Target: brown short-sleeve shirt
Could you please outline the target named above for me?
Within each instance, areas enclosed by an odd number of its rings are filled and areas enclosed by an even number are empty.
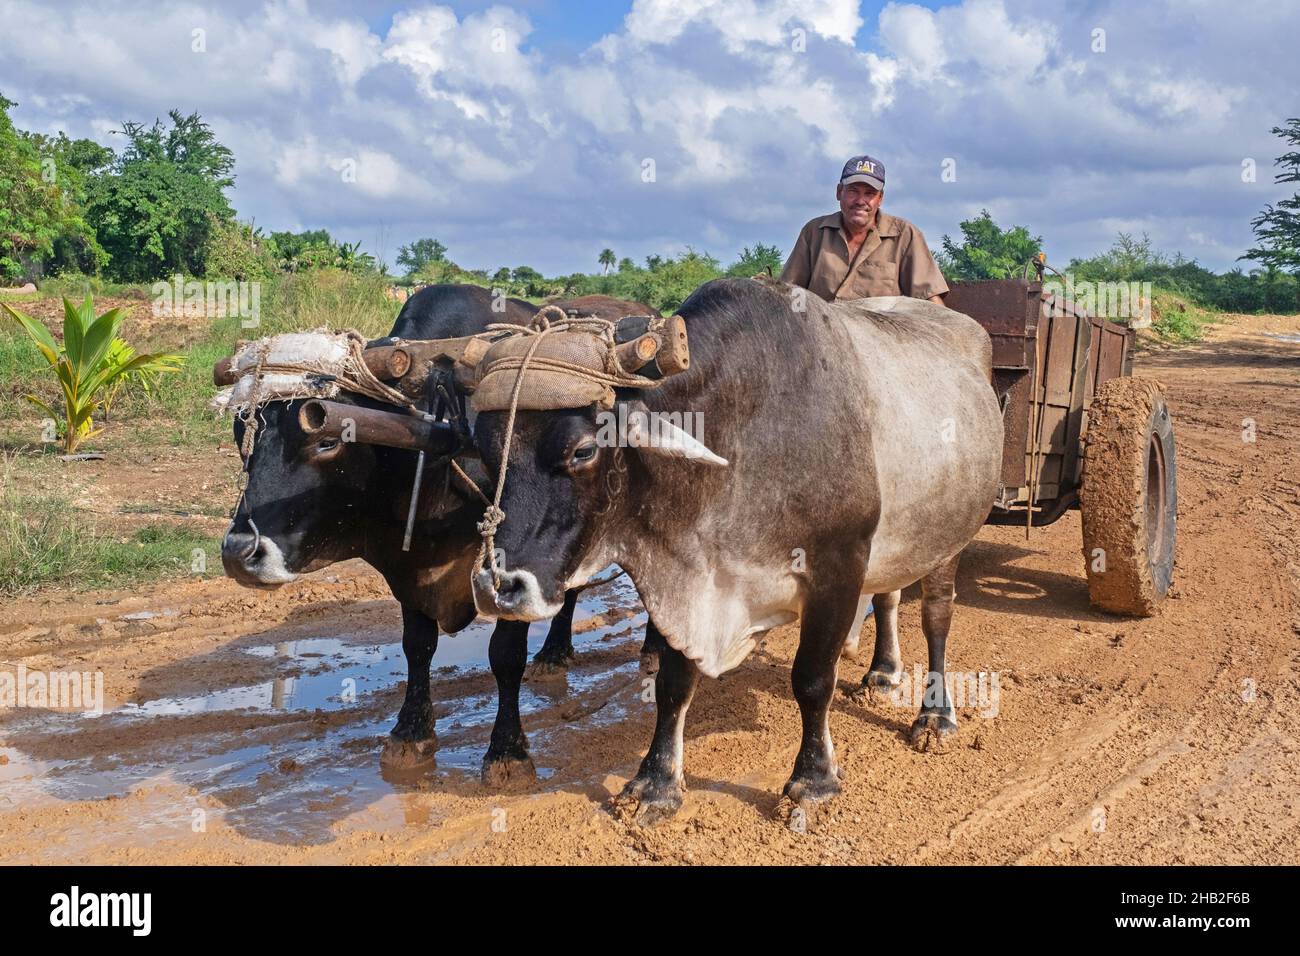
[[[947,293],[949,288],[919,229],[909,222],[879,211],[875,227],[863,242],[853,263],[849,262],[848,244],[842,229],[842,215],[838,212],[811,220],[803,228],[781,274],[782,281],[806,288],[827,301],[849,300],[875,296],[905,296],[924,298]]]

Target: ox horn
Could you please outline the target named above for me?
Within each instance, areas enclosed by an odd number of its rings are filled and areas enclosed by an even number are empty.
[[[299,411],[299,423],[305,434],[314,437],[341,438],[348,441],[443,454],[453,452],[459,441],[455,428],[448,423],[439,421],[426,421],[413,415],[384,411],[348,404],[318,399],[305,401]]]
[[[656,420],[653,426],[649,425],[651,412],[642,407],[628,412],[627,437],[630,445],[655,453],[667,456],[687,459],[707,464],[725,467],[729,465],[728,461],[715,453],[696,438],[670,421],[661,417]]]

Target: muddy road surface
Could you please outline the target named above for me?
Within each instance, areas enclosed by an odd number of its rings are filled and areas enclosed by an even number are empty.
[[[1300,319],[1246,316],[1214,330],[1200,346],[1139,355],[1135,372],[1165,382],[1177,428],[1180,506],[1175,590],[1155,618],[1133,621],[1094,612],[1088,605],[1077,512],[1042,530],[985,528],[963,559],[950,650],[951,670],[998,676],[960,710],[956,742],[943,753],[913,753],[903,740],[916,706],[885,697],[863,702],[837,693],[831,720],[845,787],[831,809],[799,833],[778,812],[778,797],[796,754],[800,722],[788,681],[797,630],[778,628],[739,669],[701,687],[686,723],[686,801],[677,818],[647,829],[610,812],[609,799],[634,772],[650,738],[654,713],[637,664],[644,614],[624,584],[590,591],[575,620],[578,661],[565,678],[529,679],[522,699],[538,780],[507,793],[483,787],[477,773],[496,705],[483,624],[442,640],[433,664],[439,746],[436,765],[396,773],[380,767],[379,749],[400,705],[405,675],[398,608],[364,565],[338,565],[268,595],[221,580],[170,583],[132,593],[48,594],[7,604],[0,627],[0,668],[11,673],[74,670],[103,674],[103,715],[30,706],[0,711],[0,862],[258,863],[1298,863],[1300,854]],[[905,593],[899,626],[907,669],[925,667],[915,591]],[[841,689],[855,688],[866,669],[872,633],[866,625],[862,658],[840,667]]]

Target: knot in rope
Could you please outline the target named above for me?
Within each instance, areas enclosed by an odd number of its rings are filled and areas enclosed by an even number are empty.
[[[491,538],[505,517],[505,512],[493,504],[488,504],[485,509],[483,519],[476,526],[482,536],[486,538]]]

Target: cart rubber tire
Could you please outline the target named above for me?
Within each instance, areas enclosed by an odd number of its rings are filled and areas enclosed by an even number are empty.
[[[1161,385],[1150,380],[1121,377],[1104,382],[1097,390],[1089,410],[1082,485],[1080,491],[1084,554],[1091,604],[1108,612],[1149,617],[1170,587],[1174,565],[1177,501],[1176,467],[1173,426]]]

